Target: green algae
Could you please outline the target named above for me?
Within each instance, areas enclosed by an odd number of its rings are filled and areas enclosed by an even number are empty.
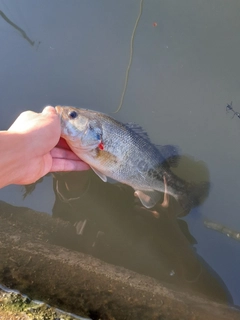
[[[9,290],[0,285],[0,320],[6,315],[6,319],[15,319],[38,320],[88,320],[85,318],[83,318],[70,313],[67,313],[59,309],[52,307],[45,303],[36,300],[32,300],[27,296],[22,294],[17,291]]]

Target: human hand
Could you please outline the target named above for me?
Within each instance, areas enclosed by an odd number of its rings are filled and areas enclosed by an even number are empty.
[[[53,159],[53,163],[50,172],[63,171],[80,171],[87,170],[91,167],[84,162],[76,155],[72,152],[66,141],[62,138],[61,137],[56,146],[56,147],[51,150],[51,155]]]
[[[41,114],[30,111],[26,111],[21,114],[7,131],[10,140],[7,146],[3,148],[7,151],[4,153],[7,158],[5,168],[7,165],[6,172],[10,171],[4,184],[4,177],[1,177],[0,186],[12,183],[17,184],[28,184],[34,182],[49,172],[58,171],[78,171],[90,169],[88,165],[82,161],[65,145],[62,142],[58,143],[60,138],[61,129],[59,117],[53,107],[46,107]]]

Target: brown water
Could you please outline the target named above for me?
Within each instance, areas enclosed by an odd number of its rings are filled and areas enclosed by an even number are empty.
[[[79,245],[77,249],[86,251],[106,261],[123,266],[168,282],[180,284],[215,298],[223,298],[228,289],[236,305],[240,305],[239,287],[240,251],[239,242],[204,226],[204,220],[209,219],[240,232],[239,198],[240,182],[239,166],[240,158],[239,144],[240,130],[240,119],[226,112],[226,105],[232,101],[234,110],[240,112],[239,76],[240,38],[240,4],[238,0],[174,1],[143,0],[142,12],[133,40],[132,62],[125,94],[121,110],[113,114],[119,105],[124,86],[126,71],[129,63],[131,39],[140,8],[140,1],[88,1],[33,1],[29,0],[13,1],[0,0],[0,32],[1,47],[0,52],[0,98],[1,106],[0,129],[7,129],[19,113],[27,109],[39,111],[46,105],[71,105],[89,108],[110,114],[120,121],[138,123],[148,132],[153,142],[160,144],[173,144],[179,146],[184,157],[179,171],[181,175],[198,180],[209,179],[211,184],[210,194],[203,204],[181,219],[175,219],[174,206],[158,217],[135,206],[131,189],[120,188],[113,184],[105,184],[91,173],[62,175],[46,177],[26,199],[22,201],[22,189],[18,186],[10,186],[0,190],[0,199],[15,205],[22,205],[53,214],[72,221],[76,226],[76,235]],[[79,196],[88,185],[88,191],[73,204],[66,203],[64,210],[60,193],[67,199]],[[198,282],[203,269],[205,275],[202,287]],[[66,182],[71,191],[66,191]]]

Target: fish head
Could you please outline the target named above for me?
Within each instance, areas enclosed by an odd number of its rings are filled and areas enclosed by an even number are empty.
[[[61,121],[61,135],[67,142],[70,146],[75,147],[78,143],[78,148],[85,151],[87,150],[91,150],[98,147],[102,140],[102,126],[100,122],[95,118],[92,115],[88,110],[84,109],[78,109],[73,107],[63,106],[56,106],[55,109],[60,117]]]

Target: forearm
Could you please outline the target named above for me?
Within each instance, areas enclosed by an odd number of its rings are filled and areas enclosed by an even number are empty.
[[[0,188],[1,188],[7,185],[17,183],[18,179],[22,174],[22,164],[27,164],[27,156],[24,151],[24,147],[25,141],[24,135],[18,133],[14,133],[7,131],[0,131],[0,147],[1,151],[0,162]]]

